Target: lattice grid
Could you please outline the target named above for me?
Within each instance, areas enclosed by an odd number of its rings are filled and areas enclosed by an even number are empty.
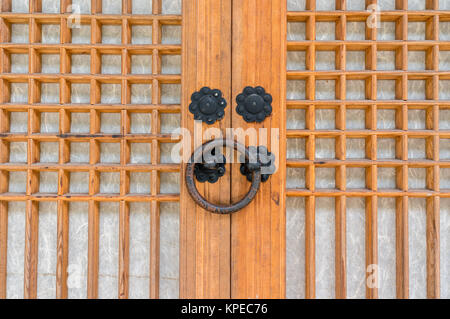
[[[389,298],[396,297],[449,297],[449,232],[450,142],[449,138],[450,112],[449,96],[450,88],[450,14],[449,1],[393,1],[350,1],[288,0],[287,93],[287,297]],[[372,13],[366,10],[371,5],[378,5],[380,25],[370,27]],[[366,282],[373,273],[373,263],[379,267],[377,288],[367,287]]]
[[[2,0],[0,7],[0,163],[0,297],[121,297],[178,297],[178,238],[179,163],[172,161],[171,152],[177,140],[171,139],[171,133],[180,126],[181,64],[181,1],[141,0],[65,0],[57,1],[35,0]],[[77,7],[81,13],[79,20],[73,14]],[[8,232],[8,225],[16,227]]]

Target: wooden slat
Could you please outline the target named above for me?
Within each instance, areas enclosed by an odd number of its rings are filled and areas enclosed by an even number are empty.
[[[0,201],[0,299],[6,299],[6,290],[7,268],[7,249],[8,227],[8,203],[4,201]]]
[[[37,296],[37,273],[38,251],[38,222],[39,216],[38,207],[38,203],[28,200],[26,207],[26,218],[25,241],[24,275],[24,298],[29,299],[35,299]]]
[[[408,197],[404,196],[397,199],[396,218],[396,284],[397,298],[402,299],[409,298],[409,261],[408,238]]]
[[[128,299],[129,289],[129,241],[130,237],[129,222],[129,206],[124,201],[120,202],[119,221],[119,256],[118,293],[119,299]]]
[[[426,224],[427,242],[427,298],[440,298],[440,253],[446,253],[444,252],[440,252],[440,224],[439,220],[440,214],[440,198],[436,196],[427,199],[427,220]]]
[[[307,299],[311,299],[315,298],[315,256],[315,196],[311,196],[306,198],[305,205],[305,295]]]
[[[377,210],[378,204],[378,196],[372,196],[366,199],[365,229],[365,233],[366,269],[366,283],[370,282],[370,286],[366,284],[366,298],[370,299],[374,299],[378,298],[378,291],[379,275],[377,264],[378,266],[378,232],[377,228],[378,224],[378,214]]]
[[[62,201],[58,201],[57,222],[57,258],[56,281],[56,297],[59,299],[66,299],[68,296],[67,277],[68,257],[69,247],[68,243],[69,239],[69,224],[68,207],[69,203]]]
[[[286,66],[284,54],[279,54],[286,48],[286,2],[266,0],[234,0],[233,5],[233,77],[232,81],[234,98],[247,86],[263,86],[273,97],[273,114],[261,124],[247,123],[234,110],[236,104],[233,100],[233,113],[232,120],[234,128],[266,128],[268,137],[267,146],[278,158],[284,157],[284,150],[278,153],[279,141],[284,140],[285,110],[285,72]],[[232,298],[283,298],[285,294],[285,238],[284,190],[285,178],[284,169],[279,169],[266,183],[262,184],[254,201],[246,208],[232,216]],[[233,201],[239,200],[248,190],[248,185],[239,171],[239,165],[233,165]],[[259,140],[260,145],[267,142]],[[272,128],[280,130],[271,132]]]
[[[441,283],[440,280],[440,254],[446,253],[440,251],[440,197],[435,196],[427,198],[426,214],[427,213],[426,225],[427,243],[427,298],[440,298]],[[440,191],[440,170],[439,166],[435,165],[427,169],[427,174],[426,187],[435,191]],[[427,128],[435,131],[439,131],[439,107],[435,104],[427,113]],[[439,147],[440,140],[436,135],[427,143],[428,151],[430,158],[438,162],[440,158]],[[433,64],[437,70],[439,57],[433,56]],[[428,3],[437,7],[437,0],[432,3]],[[434,97],[438,100],[438,94]]]
[[[91,200],[89,203],[89,227],[88,231],[89,235],[88,244],[88,258],[87,295],[89,299],[94,299],[98,298],[98,285],[99,251],[99,210],[98,203]]]
[[[159,260],[160,252],[160,222],[159,205],[156,201],[151,202],[150,217],[150,276],[150,292],[149,294],[151,299],[159,299],[159,282],[160,264]]]
[[[183,5],[183,44],[184,52],[182,72],[183,81],[182,98],[182,126],[194,133],[194,117],[188,110],[191,94],[204,86],[220,89],[228,103],[225,118],[213,126],[202,125],[204,129],[212,127],[220,129],[225,134],[225,127],[231,127],[231,41],[231,0],[184,0]],[[230,298],[230,216],[221,216],[212,214],[201,209],[193,202],[188,193],[184,180],[184,166],[181,173],[180,216],[180,298]],[[209,201],[220,204],[230,204],[230,174],[228,169],[227,174],[215,185],[198,185],[199,190]],[[185,145],[184,148],[192,152],[194,146],[198,147],[200,143],[194,145]]]
[[[346,273],[347,269],[346,264],[346,253],[347,255],[346,246],[346,196],[341,196],[336,198],[335,204],[336,206],[335,231],[335,295],[337,299],[345,299],[347,294]]]

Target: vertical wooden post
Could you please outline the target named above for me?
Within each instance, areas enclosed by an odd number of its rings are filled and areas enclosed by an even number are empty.
[[[67,277],[68,255],[69,226],[69,222],[68,211],[69,202],[60,200],[58,201],[57,222],[57,259],[56,282],[56,297],[59,299],[64,299],[68,297]]]
[[[232,118],[233,128],[242,128],[267,129],[267,142],[260,137],[259,144],[267,144],[268,148],[277,158],[277,171],[267,182],[263,183],[254,201],[248,207],[232,215],[232,298],[283,298],[285,294],[285,163],[284,155],[285,149],[285,103],[286,63],[285,59],[286,43],[286,0],[233,0],[233,64],[232,85],[233,99]],[[236,103],[234,99],[247,86],[262,86],[273,98],[273,113],[262,123],[246,123],[242,117],[235,112]],[[239,170],[239,165],[234,165],[232,178],[233,182],[232,200],[236,201],[246,193],[248,186]]]
[[[225,128],[231,127],[231,102],[233,98],[231,94],[231,0],[184,0],[183,5],[183,46],[184,52],[182,66],[182,127],[187,128],[191,134],[191,148],[187,150],[187,143],[184,148],[189,152],[193,152],[194,117],[188,110],[191,94],[205,86],[221,90],[228,103],[225,118],[213,126],[203,125],[203,130],[212,127],[220,129],[225,136]],[[230,216],[214,215],[199,208],[189,196],[184,180],[185,163],[182,164],[180,203],[180,298],[230,298]],[[229,165],[227,173],[217,184],[199,185],[199,190],[210,201],[221,204],[230,204],[230,180]]]
[[[5,201],[0,201],[0,299],[6,299],[6,288],[7,266],[7,249],[8,227],[8,203]]]

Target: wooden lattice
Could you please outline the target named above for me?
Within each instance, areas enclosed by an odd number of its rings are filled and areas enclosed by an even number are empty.
[[[423,1],[423,8],[419,10],[408,8],[408,0],[392,1],[395,6],[375,13],[364,10],[371,5],[374,10],[378,1],[337,1],[328,8],[318,8],[315,0],[306,0],[306,8],[295,8],[296,1],[290,1],[292,6],[287,14],[288,24],[287,120],[288,154],[287,158],[288,176],[287,196],[305,198],[306,234],[305,269],[306,297],[314,297],[317,279],[315,271],[316,263],[315,221],[316,201],[319,197],[335,197],[335,297],[346,298],[347,259],[346,242],[346,199],[353,197],[365,197],[365,249],[366,267],[378,263],[377,207],[381,197],[395,197],[396,221],[396,233],[391,235],[396,239],[396,290],[398,298],[409,297],[409,254],[416,254],[408,247],[408,198],[426,199],[427,297],[439,297],[440,282],[439,230],[440,198],[449,197],[447,171],[450,167],[445,149],[448,145],[448,97],[450,73],[445,58],[449,52],[447,27],[450,16],[449,11],[438,11],[439,0]],[[355,168],[365,169],[363,185],[352,187],[348,183],[355,180]],[[330,127],[324,127],[322,115],[327,111],[335,113],[335,123]],[[417,187],[408,183],[416,172],[422,173],[423,185]],[[296,184],[295,179],[289,187],[289,173],[303,175],[305,185]],[[304,112],[304,123],[289,125],[290,118],[300,116],[295,112]],[[327,186],[319,185],[318,178],[326,179],[325,169],[333,169],[328,176],[331,183]],[[366,287],[366,297],[376,298],[379,290]],[[382,21],[378,27],[370,27],[366,22],[376,21],[370,17],[377,17]],[[387,175],[382,172],[390,169],[393,184],[385,185]],[[418,66],[412,63],[415,54],[423,54]],[[359,146],[362,156],[351,156]],[[321,156],[322,152],[331,150],[332,156]],[[304,151],[300,152],[289,155],[289,149]],[[357,5],[356,9],[347,8],[350,2]],[[391,52],[388,59],[383,60],[384,52]],[[420,124],[410,120],[418,115]],[[391,156],[382,153],[391,148]]]
[[[133,202],[150,202],[151,206],[150,296],[157,299],[159,291],[159,202],[178,202],[180,195],[163,192],[160,188],[160,180],[179,173],[179,164],[160,160],[161,148],[170,149],[174,142],[169,132],[160,132],[164,116],[180,114],[180,101],[167,100],[164,95],[174,85],[181,87],[181,70],[176,74],[163,74],[165,57],[181,56],[181,15],[163,13],[161,0],[154,0],[148,13],[133,9],[133,0],[122,0],[122,14],[102,14],[102,0],[91,0],[91,13],[85,13],[82,7],[80,22],[83,27],[90,27],[88,43],[72,40],[80,36],[81,29],[70,25],[79,21],[69,13],[71,0],[61,0],[58,13],[43,13],[41,0],[29,0],[29,12],[11,12],[13,0],[2,0],[0,10],[0,104],[0,297],[6,297],[6,268],[8,203],[12,201],[26,201],[25,281],[24,296],[34,298],[37,293],[37,256],[39,201],[56,201],[58,212],[57,230],[58,242],[57,247],[56,296],[62,298],[67,297],[68,229],[68,213],[69,201],[89,201],[89,232],[88,297],[98,297],[99,202],[113,201],[120,204],[119,297],[128,297],[129,247],[129,205]],[[146,172],[149,179],[143,182],[150,188],[147,194],[135,194],[130,186],[134,173]],[[86,194],[71,193],[71,180],[75,173],[85,173]],[[54,193],[43,192],[39,182],[47,172],[54,172]],[[102,58],[115,55],[119,57],[118,72],[104,72]],[[90,58],[90,71],[74,72],[74,56]],[[14,70],[13,59],[18,54],[28,55],[28,70]],[[18,181],[16,172],[26,175],[23,192],[11,192],[11,183]],[[52,44],[46,43],[49,31],[48,24],[59,30],[59,42]],[[28,37],[20,43],[14,38],[17,25],[28,30]],[[41,98],[52,85],[58,86],[55,101]],[[105,27],[118,26],[118,35],[105,40]],[[139,66],[144,74],[136,74],[133,69],[135,57],[149,57],[149,61],[142,58]],[[132,30],[139,26],[151,29],[151,37],[142,43],[142,30]],[[102,177],[116,183],[116,189],[101,189]],[[139,153],[145,160],[132,160],[133,149],[138,143],[142,143]],[[164,36],[166,27],[179,35],[178,42]],[[105,162],[102,152],[113,152],[116,159]],[[59,62],[48,65],[46,55],[55,55]],[[108,114],[117,125],[104,129]],[[79,100],[74,98],[75,93],[84,90],[88,93]],[[77,145],[77,154],[87,160],[74,160],[73,153]],[[26,144],[23,153],[16,154],[21,142]],[[22,86],[26,91],[25,97],[16,97]],[[134,121],[140,121],[140,129],[134,130]],[[45,162],[40,160],[54,156],[55,161]],[[112,90],[102,93],[111,84],[117,85]],[[134,92],[134,85],[140,85],[141,91]],[[20,116],[25,116],[25,124],[20,121]],[[11,163],[12,157],[20,159]],[[142,127],[150,129],[142,132]]]

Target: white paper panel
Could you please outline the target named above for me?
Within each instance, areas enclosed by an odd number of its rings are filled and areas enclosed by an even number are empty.
[[[129,298],[132,299],[149,298],[150,264],[150,203],[130,203],[129,207],[130,211],[129,228],[130,226],[129,253]]]
[[[395,0],[378,0],[378,2],[377,2],[380,7],[381,10],[385,11],[389,11],[394,10],[396,9],[395,4]]]
[[[176,172],[161,172],[160,175],[160,193],[163,194],[179,194],[180,190],[180,174]]]
[[[286,121],[287,121],[286,125],[286,129],[305,129],[306,125],[305,116],[306,118],[306,113],[304,109],[288,109],[286,115]]]
[[[181,44],[181,26],[179,25],[162,25],[161,28],[161,43],[164,44]]]
[[[365,80],[347,80],[347,84],[346,97],[349,100],[365,100],[366,98],[366,91],[365,93],[366,84]]]
[[[286,187],[289,188],[293,188],[300,189],[305,188],[305,180],[306,172],[305,168],[292,168],[288,167],[287,169],[286,178]]]
[[[334,41],[335,39],[335,33],[336,23],[334,22],[316,22],[316,31],[315,36],[316,34],[316,40],[321,41]],[[330,2],[332,1],[328,1],[326,2]]]
[[[287,70],[305,70],[306,68],[306,51],[288,51],[287,54]]]
[[[379,295],[379,299],[391,299],[396,297],[396,226],[396,204],[394,198],[378,197],[378,253]]]
[[[42,12],[47,13],[59,13],[60,11],[60,3],[59,1],[51,0],[42,0]]]
[[[98,280],[98,295],[99,299],[114,299],[118,297],[118,269],[119,237],[119,203],[115,202],[100,202],[99,235],[99,257]]]
[[[24,103],[28,103],[28,83],[11,83],[10,86],[10,102],[19,104]]]
[[[90,114],[88,113],[80,113],[76,112],[78,113],[71,113],[70,132],[73,133],[89,133],[90,129]]]
[[[89,163],[89,143],[87,142],[71,142],[70,145],[70,162],[73,163]]]
[[[72,34],[71,32],[72,37],[72,41],[70,41],[74,44],[87,44],[91,43],[91,25],[81,24],[76,27],[72,28]]]
[[[26,112],[11,112],[10,115],[10,130],[8,130],[12,133],[27,133],[28,129],[28,113]]]
[[[409,198],[408,203],[408,224],[409,246],[409,297],[413,299],[423,298],[427,298],[427,285],[426,281],[427,277],[427,270],[426,261],[427,257],[426,253],[427,249],[426,240],[426,198]]]
[[[12,171],[10,172],[9,173],[9,183],[8,192],[13,193],[21,193],[25,194],[26,192],[27,180],[27,172],[25,171]]]
[[[350,189],[361,189],[366,188],[366,169],[363,167],[347,167],[346,169],[346,173],[347,179],[346,177],[347,188]]]
[[[395,64],[396,60],[395,55],[396,57],[395,51],[387,51],[379,50],[381,51],[377,51],[377,70],[395,70],[396,66]]]
[[[105,44],[121,44],[122,38],[122,30],[121,25],[102,25],[102,31],[101,29],[102,39],[102,43]]]
[[[70,193],[81,194],[88,194],[89,192],[89,172],[71,172],[70,175],[70,180],[69,191]]]
[[[335,80],[316,80],[316,97],[315,95],[316,100],[334,100],[336,97],[335,91],[336,85]]]
[[[11,73],[28,73],[28,67],[29,59],[28,54],[11,54]]]
[[[316,111],[315,126],[316,130],[331,130],[336,128],[336,111],[333,109],[316,109]]]
[[[352,299],[356,299],[365,298],[366,282],[365,245],[365,199],[363,198],[347,197],[346,226],[347,262],[347,298]]]
[[[59,133],[59,112],[41,112],[41,120],[40,133]],[[45,97],[44,101],[51,101],[51,103],[59,103],[59,84],[54,84],[57,86],[53,86],[48,84],[47,85],[41,85],[44,86],[40,89],[43,90],[45,94],[49,94],[50,96]]]
[[[28,143],[26,142],[10,142],[10,147],[9,162],[12,163],[26,163],[27,161],[27,154],[28,156],[27,149]]]
[[[333,138],[316,138],[315,141],[316,145],[315,146],[315,155],[316,159],[334,159],[336,155],[335,154],[335,150],[336,140]]]
[[[174,113],[161,113],[160,116],[160,129],[161,133],[166,134],[171,134],[181,127],[181,118],[180,114]]]
[[[347,0],[347,10],[359,11],[363,11],[366,9],[365,4],[365,2],[360,0]]]
[[[318,189],[333,189],[335,188],[336,176],[335,168],[322,167],[319,167],[315,168],[315,176],[316,178],[315,183],[315,187]]]
[[[319,299],[335,297],[335,198],[317,197],[316,200],[315,225],[315,239],[316,245],[315,250],[316,272],[316,297]]]
[[[382,41],[391,41],[395,40],[395,31],[396,29],[395,22],[387,21],[382,21],[381,23],[380,21],[380,26],[377,30],[377,40]]]
[[[8,299],[22,299],[24,295],[24,262],[25,238],[26,202],[8,202],[8,226],[7,249],[7,281],[6,294]]]
[[[80,13],[85,14],[90,14],[91,12],[91,1],[89,0],[72,0],[72,7],[74,11],[76,7]],[[73,10],[72,12],[74,12]]]
[[[38,256],[37,293],[37,297],[41,299],[52,299],[56,298],[56,275],[57,253],[57,201],[51,202],[40,202],[39,207]]]
[[[365,30],[366,25],[366,21],[353,21],[355,22],[348,21],[346,26],[347,30],[347,39],[345,40],[354,41],[362,41],[366,40],[366,33],[365,35],[366,29]]]
[[[14,43],[29,43],[29,25],[27,24],[18,23],[15,23],[11,24],[11,42]]]
[[[132,25],[131,28],[132,34],[131,39],[131,43],[134,44],[151,44],[152,42],[152,26],[150,25]]]
[[[366,158],[366,154],[365,150],[366,140],[363,138],[347,138],[346,141],[346,158],[349,159],[362,159]]]
[[[49,73],[53,74],[60,73],[60,55],[58,54],[41,54],[41,73]]]
[[[11,0],[12,2],[12,12],[17,13],[28,13],[29,11],[29,0]]]
[[[319,71],[322,70],[334,70],[336,69],[335,64],[336,56],[336,52],[334,51],[316,51],[315,69]]]
[[[39,192],[42,193],[51,193],[56,194],[58,191],[58,172],[56,171],[42,171],[40,172],[39,183]]]
[[[57,142],[40,142],[39,146],[40,150],[40,157],[39,162],[44,163],[57,163],[59,159],[59,143]]]
[[[52,24],[43,24],[42,26],[41,43],[46,44],[55,44],[60,43],[60,25]]]
[[[162,13],[165,14],[181,14],[182,8],[182,0],[162,0]]]
[[[161,299],[165,299],[178,298],[179,292],[179,217],[179,203],[160,203],[160,282],[159,291]]]
[[[121,74],[121,55],[115,55],[105,54],[101,56],[101,73],[104,74]]]
[[[289,299],[300,299],[305,298],[305,199],[302,197],[293,197],[291,198],[287,198],[286,205],[286,297]]]
[[[121,1],[113,0],[102,0],[102,13],[105,14],[121,14],[122,12],[122,3]]]
[[[302,100],[306,99],[306,84],[305,80],[288,80],[287,83],[287,99],[290,100]]]
[[[306,39],[306,23],[304,22],[288,22],[287,27],[287,40],[290,41],[302,41]]]
[[[306,7],[306,0],[287,0],[287,10],[290,11],[304,11]]]
[[[334,1],[324,0],[317,0],[316,3],[316,10],[321,11],[333,11],[336,9]]]
[[[151,14],[152,12],[152,0],[132,0],[132,14]]]
[[[364,70],[365,68],[365,51],[347,51],[346,68],[346,70]]]
[[[87,278],[88,256],[88,216],[89,204],[86,202],[71,202],[69,205],[69,236],[68,275],[67,281],[68,291],[68,297],[71,299],[83,299],[87,297]]]

